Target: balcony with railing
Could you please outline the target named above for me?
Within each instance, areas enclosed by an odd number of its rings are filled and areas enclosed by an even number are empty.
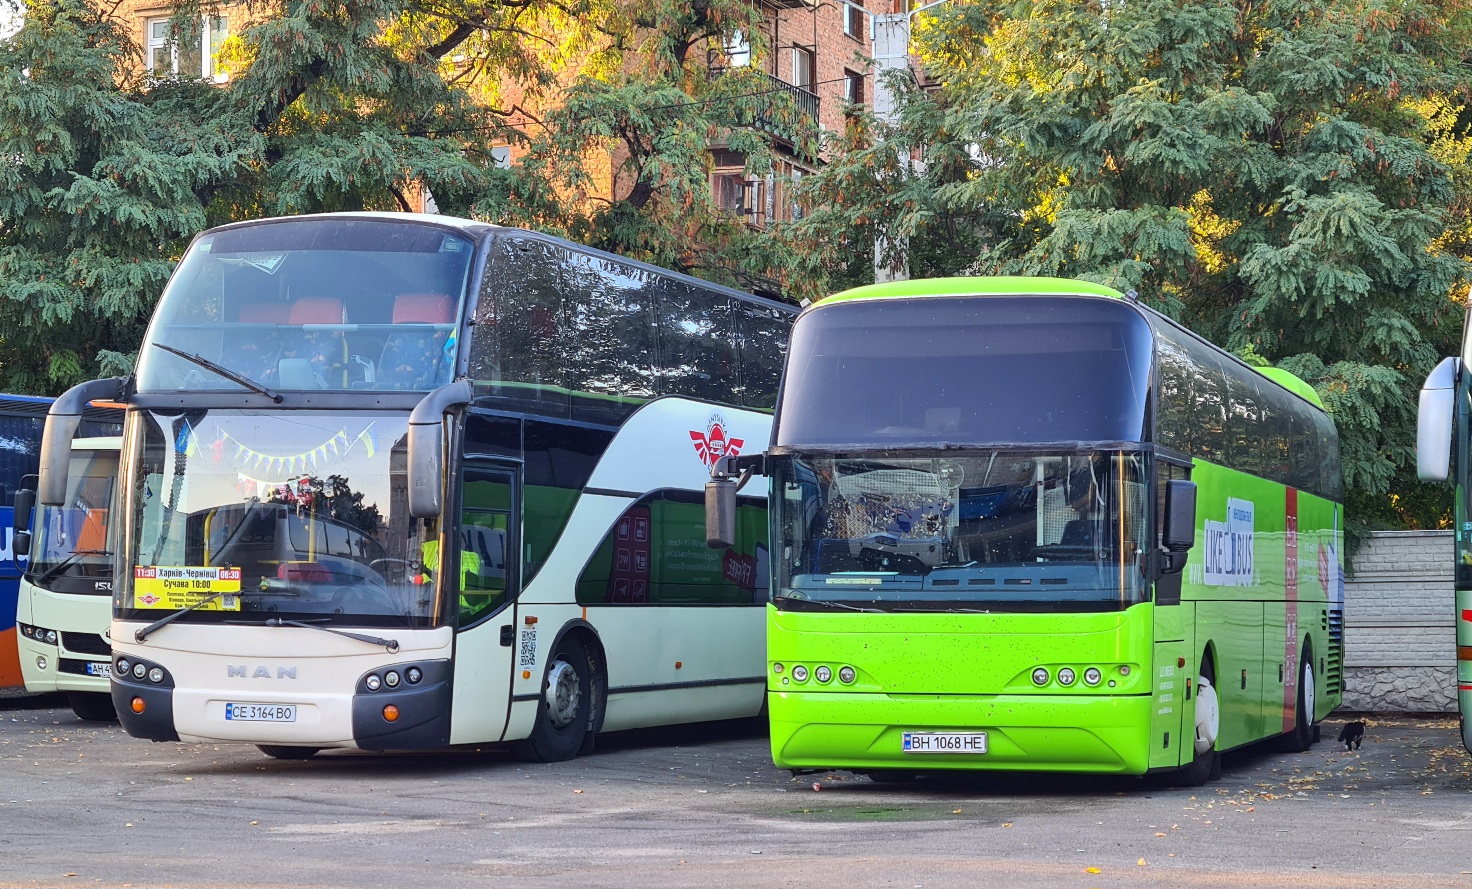
[[[759,129],[787,142],[794,142],[801,131],[819,126],[820,97],[809,90],[789,83],[767,73],[751,71],[743,67],[722,67],[720,55],[712,59],[711,70],[713,75],[720,76],[741,71],[753,86],[731,101],[730,125]]]

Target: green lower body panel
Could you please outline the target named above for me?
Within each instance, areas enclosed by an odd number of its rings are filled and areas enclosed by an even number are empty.
[[[768,697],[773,757],[778,767],[791,769],[1000,770],[1142,775],[1149,766],[1150,696],[904,695],[770,692]],[[986,753],[905,753],[903,738],[906,731],[951,733],[986,733]]]

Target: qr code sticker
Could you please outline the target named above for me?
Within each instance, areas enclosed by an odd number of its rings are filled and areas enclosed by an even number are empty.
[[[520,669],[526,670],[532,668],[536,662],[536,626],[522,629],[519,656]]]

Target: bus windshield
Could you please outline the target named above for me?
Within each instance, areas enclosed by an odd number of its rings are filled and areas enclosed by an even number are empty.
[[[184,619],[247,622],[276,618],[375,626],[427,627],[438,620],[433,577],[437,566],[437,523],[408,517],[405,473],[407,417],[397,414],[346,412],[200,410],[141,412],[132,433],[138,461],[132,479],[132,535],[126,555],[133,571],[118,584],[118,617],[151,621],[171,611],[210,599]]]
[[[118,469],[118,453],[115,447],[110,450],[74,450],[70,460],[65,506],[40,508],[27,574],[31,582],[44,588],[65,587],[66,592],[111,594],[111,584],[96,584],[94,580],[110,580],[113,572],[112,543],[109,533],[109,515]]]
[[[771,469],[781,557],[775,604],[789,610],[853,609],[890,611],[1051,612],[1115,610],[1143,601],[1147,588],[1143,569],[1147,547],[1147,457],[1129,452],[1063,453],[995,450],[956,456],[778,458]]]
[[[237,390],[243,385],[227,374],[235,374],[270,390],[387,390],[428,391],[451,380],[457,347],[456,331],[471,274],[474,244],[461,235],[428,224],[355,218],[290,219],[231,228],[203,236],[192,245],[160,301],[139,359],[138,391]]]
[[[974,296],[844,301],[806,311],[794,326],[779,415],[776,444],[781,447],[1043,444],[1078,441],[1141,441],[1145,433],[1153,340],[1147,320],[1131,305],[1115,298]]]

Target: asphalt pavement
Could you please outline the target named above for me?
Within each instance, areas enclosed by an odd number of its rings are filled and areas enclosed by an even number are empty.
[[[331,752],[305,763],[270,760],[251,747],[137,742],[112,725],[82,724],[57,697],[0,700],[0,886],[378,887],[638,887],[1108,887],[1472,887],[1472,760],[1459,744],[1454,719],[1368,719],[1363,749],[1348,753],[1332,741],[1343,718],[1327,721],[1322,742],[1303,755],[1252,749],[1226,755],[1221,781],[1201,789],[1166,789],[1141,780],[1023,775],[934,777],[906,785],[882,785],[843,772],[795,777],[772,766],[762,724],[742,722],[601,736],[596,754],[567,763],[529,766],[490,746],[411,754]]]

